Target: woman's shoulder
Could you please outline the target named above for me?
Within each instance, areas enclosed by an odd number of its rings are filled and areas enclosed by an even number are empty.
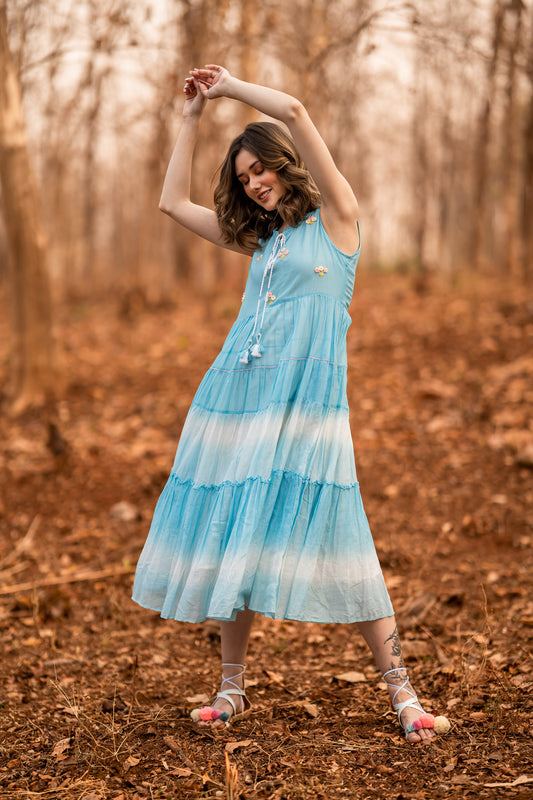
[[[347,253],[340,249],[332,240],[323,222],[321,212],[321,208],[319,207],[308,213],[300,224],[307,230],[309,228],[315,232],[315,236],[320,239],[323,244],[339,258],[343,260],[350,260],[358,258],[360,251],[360,235],[358,238],[358,244],[357,249],[353,252]],[[355,223],[359,235],[359,221]]]

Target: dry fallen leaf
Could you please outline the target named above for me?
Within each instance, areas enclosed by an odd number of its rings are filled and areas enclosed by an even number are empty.
[[[171,770],[169,773],[170,775],[178,777],[188,777],[192,774],[192,770],[188,768],[180,768],[182,767]]]
[[[318,708],[315,704],[307,703],[303,703],[302,707],[310,717],[314,718],[318,717],[319,713],[319,709]]]
[[[351,671],[344,673],[336,675],[335,676],[336,679],[350,683],[366,682],[367,679],[364,673],[355,671]]]
[[[248,747],[252,742],[251,738],[246,740],[235,742],[230,742],[226,744],[225,749],[226,752],[232,754],[236,749]]]
[[[65,752],[69,750],[71,743],[70,737],[67,737],[58,741],[53,748],[52,755],[59,761],[63,760],[67,757]]]
[[[466,784],[464,785],[473,783],[472,779],[467,775],[463,774],[462,774],[455,776],[451,778],[451,783],[459,785]]]
[[[283,676],[281,673],[275,672],[271,670],[264,670],[264,671],[267,676],[272,682],[279,683],[283,683]]]
[[[74,716],[74,717],[78,718],[80,709],[79,706],[75,705],[73,706],[66,706],[62,708],[61,709],[62,713]]]
[[[179,747],[175,740],[172,737],[168,736],[164,736],[163,740],[167,747],[174,752],[178,752],[179,751]]]
[[[130,768],[134,767],[139,764],[141,759],[133,756],[129,756],[125,761],[123,767],[124,773],[126,773]]]
[[[200,704],[202,703],[205,704],[209,702],[209,697],[206,693],[201,693],[193,696],[189,696],[185,698],[187,703]]]

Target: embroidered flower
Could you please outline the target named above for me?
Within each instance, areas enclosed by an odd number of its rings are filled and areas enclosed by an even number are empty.
[[[321,277],[323,277],[328,271],[327,267],[322,266],[318,266],[313,270]]]
[[[268,305],[272,305],[276,298],[274,294],[268,291],[267,296]]]
[[[261,254],[256,258],[256,262],[258,262],[263,258],[263,254]]]
[[[289,254],[289,250],[287,249],[282,249],[278,254],[278,258],[284,258]]]
[[[310,225],[316,222],[317,218],[315,216],[311,216],[306,219],[306,224]]]
[[[245,291],[244,291],[241,298],[241,303],[244,302],[246,294]]]

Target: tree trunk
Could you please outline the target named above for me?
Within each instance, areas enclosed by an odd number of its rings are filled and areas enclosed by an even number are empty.
[[[425,256],[427,228],[428,204],[429,160],[428,156],[426,122],[427,112],[427,95],[422,66],[424,57],[420,42],[418,42],[415,57],[415,88],[416,94],[414,100],[412,125],[413,157],[413,186],[414,216],[413,225],[415,268],[420,275],[426,271],[426,260]]]
[[[508,6],[508,18],[513,19],[513,28],[507,48],[506,112],[504,118],[504,134],[503,138],[504,158],[503,170],[504,188],[505,235],[503,258],[504,262],[504,270],[507,275],[516,275],[520,257],[519,250],[519,176],[520,118],[517,100],[517,76],[516,61],[521,48],[522,20],[523,0],[518,0]]]
[[[533,6],[531,6],[530,31],[530,39],[527,58],[526,71],[529,83],[529,100],[525,110],[524,141],[523,145],[524,153],[524,162],[520,226],[521,230],[522,254],[522,273],[525,281],[529,283],[533,281],[533,149]]]
[[[257,27],[257,6],[254,0],[241,0],[241,34],[240,38],[241,42],[240,77],[247,82],[255,83],[257,80],[257,48],[256,33]],[[243,102],[240,106],[242,125],[243,129],[249,123],[256,121],[259,115],[255,109]]]
[[[46,261],[45,238],[41,219],[36,185],[29,161],[25,132],[20,85],[14,63],[9,49],[5,0],[0,0],[0,179],[2,190],[12,291],[12,303],[14,331],[12,346],[11,383],[8,393],[13,412],[20,412],[30,405],[53,398],[55,385],[51,301]]]
[[[483,237],[486,232],[487,200],[487,184],[488,186],[490,132],[492,116],[492,107],[495,97],[496,71],[500,55],[503,35],[503,25],[505,10],[502,0],[494,0],[492,50],[488,65],[486,97],[479,121],[475,160],[473,223],[471,254],[472,267],[476,270],[480,268],[483,249]]]

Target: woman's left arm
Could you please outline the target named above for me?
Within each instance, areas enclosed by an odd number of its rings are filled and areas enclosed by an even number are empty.
[[[359,239],[357,230],[358,206],[354,193],[348,182],[339,171],[326,145],[301,102],[287,93],[242,81],[234,77],[225,69],[216,65],[208,65],[203,69],[192,70],[191,74],[200,81],[200,87],[205,96],[210,99],[222,96],[242,101],[267,115],[279,120],[287,125],[299,153],[319,188],[322,198],[321,217],[325,227],[335,245],[345,252],[353,252],[358,246]]]

